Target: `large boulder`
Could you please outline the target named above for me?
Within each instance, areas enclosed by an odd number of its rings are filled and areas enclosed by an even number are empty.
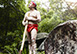
[[[70,20],[72,21],[68,21],[58,25],[57,27],[50,32],[44,43],[45,53],[46,54],[77,54],[77,20]]]

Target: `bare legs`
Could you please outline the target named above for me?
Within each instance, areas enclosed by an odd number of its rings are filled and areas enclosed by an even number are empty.
[[[27,35],[28,37],[29,49],[29,54],[32,54],[33,51],[33,54],[36,54],[36,39],[37,33],[36,29],[33,29],[31,32],[31,38],[28,33]]]
[[[36,29],[34,29],[31,31],[31,35],[32,45],[33,54],[36,54],[36,39],[37,33]]]
[[[31,49],[32,46],[31,41],[31,37],[29,33],[27,32],[28,43],[29,45],[28,44],[29,50],[29,54],[32,54],[32,47]]]

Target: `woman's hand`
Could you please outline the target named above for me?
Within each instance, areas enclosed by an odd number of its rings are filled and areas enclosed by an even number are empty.
[[[24,18],[24,20],[22,22],[23,25],[27,25],[29,23],[25,21],[28,19],[26,18],[28,17]]]
[[[24,26],[28,24],[28,22],[23,22],[22,20],[22,23]]]

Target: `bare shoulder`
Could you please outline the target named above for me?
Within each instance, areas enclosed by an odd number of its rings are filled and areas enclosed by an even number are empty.
[[[27,16],[30,12],[29,11],[25,13],[25,16]]]

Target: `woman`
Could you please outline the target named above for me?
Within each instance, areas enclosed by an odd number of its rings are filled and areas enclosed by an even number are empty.
[[[23,20],[22,23],[24,25],[28,24],[27,32],[27,36],[29,45],[29,54],[33,54],[31,53],[36,54],[36,39],[38,28],[38,24],[37,23],[41,21],[41,18],[39,10],[38,12],[36,8],[36,2],[35,4],[32,0],[29,5],[30,12],[29,10],[25,15]],[[27,19],[28,21],[28,23],[24,23],[26,22]]]

